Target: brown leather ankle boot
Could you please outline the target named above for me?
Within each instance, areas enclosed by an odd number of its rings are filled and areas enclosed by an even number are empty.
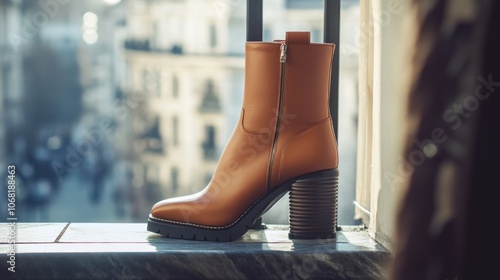
[[[285,41],[246,43],[245,88],[243,106],[238,124],[220,159],[213,176],[207,187],[196,194],[160,201],[153,206],[148,222],[148,230],[168,237],[194,240],[227,241],[238,239],[271,207],[286,193],[290,190],[290,238],[330,238],[335,236],[336,229],[338,174],[338,151],[328,104],[331,64],[335,45],[310,43],[309,32],[287,32]]]

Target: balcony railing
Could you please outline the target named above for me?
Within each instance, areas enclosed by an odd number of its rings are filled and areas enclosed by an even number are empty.
[[[200,112],[205,113],[209,113],[209,112],[213,113],[217,113],[221,111],[221,108],[219,100],[215,98],[204,98],[200,106]]]
[[[205,143],[202,144],[203,156],[204,160],[211,161],[215,161],[219,158],[218,157],[217,149],[212,146]]]
[[[127,39],[124,43],[124,48],[130,50],[143,51],[147,51],[164,53],[179,54],[183,54],[183,49],[181,45],[173,45],[169,48],[165,49],[161,48],[158,48],[151,46],[150,41],[149,39],[142,39],[144,40],[136,39]]]

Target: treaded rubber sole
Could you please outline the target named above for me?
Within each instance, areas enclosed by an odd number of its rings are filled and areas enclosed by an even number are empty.
[[[210,227],[184,224],[180,224],[172,221],[161,220],[150,215],[147,226],[147,230],[151,232],[160,234],[166,237],[189,240],[224,242],[228,242],[238,239],[242,236],[254,225],[255,221],[268,211],[286,192],[293,190],[290,195],[294,195],[299,205],[293,204],[294,213],[299,213],[292,216],[292,200],[290,200],[291,209],[290,216],[290,238],[300,239],[319,238],[330,238],[335,237],[336,225],[336,220],[337,198],[330,199],[332,191],[330,190],[325,191],[324,188],[329,188],[338,187],[338,184],[332,184],[333,180],[338,180],[338,169],[320,171],[297,177],[289,180],[262,197],[247,211],[229,226],[223,227]],[[316,211],[311,212],[311,208],[314,204],[308,203],[309,199],[319,199],[320,205]],[[303,217],[309,217],[313,219],[313,222],[304,222]],[[329,193],[324,197],[321,195],[315,195],[312,193],[317,191],[321,194]],[[300,210],[302,206],[306,206],[305,212],[301,214]],[[301,193],[305,191],[310,194],[305,196]],[[331,207],[325,205],[330,203]],[[306,190],[311,187],[310,191]],[[336,194],[336,190],[332,192]],[[312,227],[309,225],[317,225]]]

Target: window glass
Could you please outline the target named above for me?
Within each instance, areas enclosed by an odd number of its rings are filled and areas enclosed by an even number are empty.
[[[202,189],[209,179],[240,115],[244,85],[246,1],[194,1],[154,1],[146,0],[124,1],[51,1],[55,5],[49,7],[46,0],[27,1],[0,1],[0,166],[4,176],[8,162],[17,165],[18,220],[28,222],[145,222],[152,205],[161,198],[191,194]],[[323,1],[265,0],[264,5],[264,40],[284,39],[285,32],[291,30],[309,30],[314,41],[322,41],[323,25]],[[348,143],[355,143],[355,110],[341,111],[339,123],[342,170],[340,192],[354,192],[354,167],[355,151]],[[352,108],[356,101],[356,46],[340,51],[341,72],[341,108]],[[343,0],[342,34],[356,34],[359,17],[355,10],[359,1]],[[286,200],[266,215],[266,223],[288,223]],[[341,224],[350,224],[353,216],[346,210],[341,212]],[[353,196],[341,194],[340,201],[352,206]],[[353,45],[350,38],[342,37],[343,45]],[[6,208],[0,207],[0,215],[6,215]],[[0,193],[6,193],[3,183]]]
[[[175,147],[176,146],[179,144],[179,122],[178,117],[174,116],[172,119],[172,143]]]
[[[175,193],[177,192],[179,187],[178,178],[178,169],[176,167],[172,167],[171,172],[171,188],[173,193]]]
[[[217,45],[217,30],[215,25],[210,25],[210,32],[209,30],[210,38],[210,46],[211,48],[215,48]]]
[[[172,96],[175,98],[177,98],[179,94],[178,92],[179,90],[179,84],[178,79],[176,75],[173,75],[172,78]]]

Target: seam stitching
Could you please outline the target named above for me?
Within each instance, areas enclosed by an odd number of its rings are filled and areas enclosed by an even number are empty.
[[[190,223],[186,222],[182,222],[165,219],[159,218],[152,215],[150,215],[150,218],[156,220],[172,223],[176,224],[193,226],[202,228],[215,229],[224,229],[232,226],[241,220],[244,215],[256,204],[262,200],[267,194],[266,192],[265,194],[260,197],[245,210],[235,221],[228,225],[224,226],[207,226]]]

